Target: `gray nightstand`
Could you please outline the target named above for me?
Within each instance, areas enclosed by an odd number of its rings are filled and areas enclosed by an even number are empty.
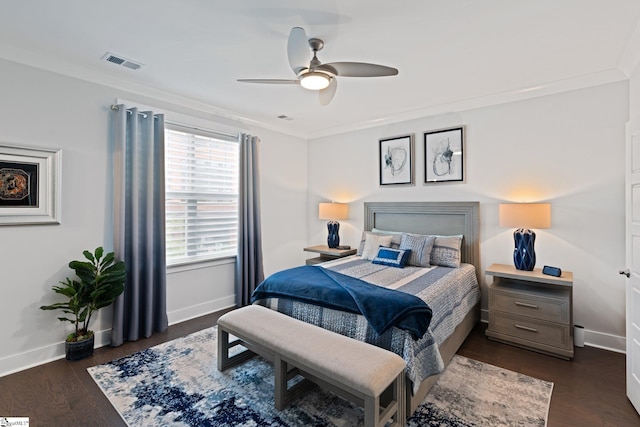
[[[491,339],[511,344],[539,352],[571,360],[574,355],[572,319],[572,294],[573,276],[571,272],[563,271],[561,277],[556,277],[542,274],[541,269],[537,268],[533,271],[521,271],[510,265],[493,264],[484,273],[493,277],[493,282],[489,286],[489,326],[485,334]]]
[[[319,246],[306,247],[303,251],[319,253],[319,257],[311,258],[306,260],[306,265],[312,265],[327,261],[333,260],[356,254],[357,250],[353,248],[351,249],[334,249],[330,248],[326,245],[317,245]]]

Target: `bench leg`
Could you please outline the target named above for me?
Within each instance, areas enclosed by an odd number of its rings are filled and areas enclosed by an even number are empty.
[[[229,350],[235,346],[243,343],[239,339],[232,342],[229,341],[229,332],[219,325],[218,326],[218,339],[217,348],[218,352],[217,363],[217,367],[219,371],[223,371],[229,368],[240,364],[256,355],[253,351],[245,350],[233,356],[229,357]]]
[[[366,427],[379,427],[380,421],[380,401],[379,397],[365,396],[364,403],[365,420],[364,425]]]
[[[288,400],[288,380],[287,363],[281,359],[280,355],[275,353],[274,364],[275,406],[279,411],[283,410],[286,406]]]
[[[406,417],[407,419],[406,408],[406,375],[404,369],[399,375],[396,380],[396,386],[394,387],[397,397],[396,399],[398,403],[397,415],[396,422],[398,426],[404,427],[406,424]]]
[[[380,396],[374,397],[365,395],[364,402],[365,422],[364,423],[365,427],[384,427],[389,420],[393,420],[391,426],[400,427],[404,427],[406,423],[405,400],[405,383],[404,385],[405,374],[404,369],[396,378],[391,385],[392,397],[389,403],[383,408],[380,402]]]
[[[303,377],[297,383],[291,387],[288,386],[288,381],[300,374],[300,370],[284,360],[280,354],[276,353],[274,356],[274,381],[275,397],[274,401],[276,409],[281,410],[285,408],[294,400],[303,395],[314,386],[313,382]]]

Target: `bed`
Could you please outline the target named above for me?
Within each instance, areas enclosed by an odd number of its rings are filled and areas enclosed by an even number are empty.
[[[480,270],[478,228],[478,202],[402,202],[398,203],[368,202],[364,204],[365,214],[364,231],[404,232],[425,235],[463,235],[460,251],[461,264],[459,268],[438,267],[434,268],[407,267],[403,269],[374,265],[358,255],[324,263],[311,269],[320,269],[366,280],[367,282],[404,290],[410,288],[422,299],[426,299],[433,310],[433,318],[426,333],[418,337],[404,329],[393,327],[380,334],[373,330],[371,324],[361,315],[281,297],[259,297],[254,302],[306,322],[315,324],[358,340],[365,341],[397,353],[407,362],[407,388],[406,392],[407,414],[412,414],[421,402],[473,327],[479,321],[479,297],[478,274]],[[421,283],[426,280],[435,284],[425,289]],[[452,282],[463,282],[463,286],[452,286]]]

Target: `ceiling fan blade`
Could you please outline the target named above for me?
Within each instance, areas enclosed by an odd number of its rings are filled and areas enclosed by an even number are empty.
[[[271,84],[299,84],[299,80],[281,79],[237,79],[238,82],[252,83]]]
[[[337,75],[347,77],[367,77],[387,76],[398,75],[398,69],[376,64],[353,62],[334,62],[326,64],[322,66],[328,66],[336,70]]]
[[[338,73],[336,69],[331,66],[327,64],[323,64],[310,69],[313,71],[322,71],[327,72],[333,75],[333,76],[338,75]]]
[[[290,66],[296,75],[304,68],[308,67],[310,59],[310,51],[308,39],[305,30],[300,27],[293,27],[290,32],[287,47],[287,53]]]
[[[337,78],[332,78],[330,83],[328,87],[319,91],[319,101],[322,106],[325,106],[329,104],[333,98],[337,89]]]

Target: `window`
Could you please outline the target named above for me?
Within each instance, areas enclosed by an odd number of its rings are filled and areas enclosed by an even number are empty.
[[[179,126],[171,124],[165,124],[166,233],[166,245],[167,265],[173,265],[237,255],[239,151],[239,145],[236,137]]]

